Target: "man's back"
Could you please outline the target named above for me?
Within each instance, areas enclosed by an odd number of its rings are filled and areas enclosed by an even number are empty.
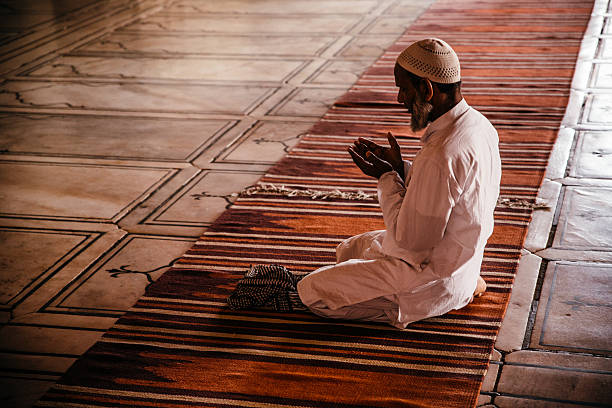
[[[498,197],[501,166],[499,157],[497,133],[488,120],[463,101],[432,123],[423,136],[424,146],[415,159],[406,178],[405,193],[399,192],[398,179],[388,175],[381,177],[379,184],[379,195],[388,233],[384,242],[385,254],[403,259],[416,267],[429,265],[438,276],[449,276],[483,248],[493,229],[493,211]]]
[[[501,175],[501,163],[499,155],[497,132],[485,117],[462,101],[456,120],[445,127],[439,128],[431,134],[418,159],[424,162],[436,161],[448,171],[449,183],[453,185],[452,190],[456,192],[453,198],[454,205],[449,217],[443,239],[433,249],[431,257],[433,268],[437,275],[449,276],[457,271],[474,256],[481,252],[493,230],[493,214],[499,193],[499,187]],[[478,263],[479,269],[481,258],[481,254]]]

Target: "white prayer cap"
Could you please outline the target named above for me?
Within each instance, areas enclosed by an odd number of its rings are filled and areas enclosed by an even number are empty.
[[[397,63],[406,70],[420,77],[429,79],[430,81],[440,83],[454,83],[460,81],[460,66],[458,58],[453,49],[445,42],[439,39],[434,38],[430,38],[415,42],[403,51],[397,59]]]

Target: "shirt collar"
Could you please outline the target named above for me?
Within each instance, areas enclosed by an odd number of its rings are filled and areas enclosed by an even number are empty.
[[[446,113],[439,117],[434,121],[430,123],[425,132],[421,138],[421,142],[426,143],[435,132],[448,126],[454,122],[469,109],[469,106],[463,97],[462,100],[458,103]]]

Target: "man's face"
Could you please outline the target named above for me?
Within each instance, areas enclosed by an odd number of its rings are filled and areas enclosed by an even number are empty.
[[[427,127],[429,120],[429,115],[433,109],[433,105],[424,99],[423,95],[417,90],[403,68],[396,64],[394,71],[396,86],[399,86],[397,101],[405,106],[411,114],[411,128],[415,133]]]
[[[406,107],[409,113],[412,113],[412,105],[415,98],[416,90],[413,85],[412,82],[402,67],[396,64],[394,69],[395,83],[399,89],[397,97],[397,101],[402,104]]]

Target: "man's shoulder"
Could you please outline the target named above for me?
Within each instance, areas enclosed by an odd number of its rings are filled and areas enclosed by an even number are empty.
[[[497,137],[497,131],[489,119],[481,112],[474,108],[470,108],[468,112],[469,125],[471,126],[478,127],[480,131],[489,132]]]
[[[436,137],[432,138],[432,142],[428,149],[430,153],[428,158],[434,162],[447,164],[455,161],[461,157],[468,160],[485,144],[498,143],[498,135],[496,130],[488,119],[476,109],[469,107],[459,118]]]
[[[453,162],[461,161],[470,162],[474,160],[482,154],[482,150],[489,150],[490,146],[497,145],[499,140],[498,133],[489,120],[477,110],[471,108],[453,126],[448,136],[441,147],[442,153],[446,160]]]
[[[465,115],[460,119],[465,119],[457,122],[462,122],[461,125],[466,126],[481,126],[495,132],[497,131],[495,129],[488,118],[478,110],[470,106]]]
[[[455,122],[451,132],[451,137],[447,138],[449,148],[455,147],[460,150],[474,144],[479,145],[485,140],[498,141],[498,135],[497,131],[487,117],[474,108],[470,108],[461,118]]]

